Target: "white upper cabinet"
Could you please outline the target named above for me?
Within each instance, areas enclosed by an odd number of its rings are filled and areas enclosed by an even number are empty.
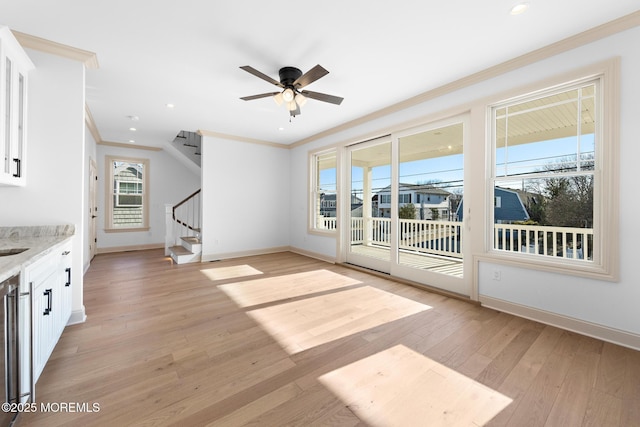
[[[0,158],[1,162],[0,169],[0,185],[26,185],[26,155],[27,87],[27,73],[35,67],[7,26],[0,26]]]

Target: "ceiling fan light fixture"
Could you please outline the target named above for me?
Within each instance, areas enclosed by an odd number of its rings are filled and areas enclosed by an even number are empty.
[[[295,111],[298,107],[295,100],[293,100],[287,103],[287,107],[289,111]]]
[[[283,100],[288,103],[294,100],[294,95],[295,97],[294,91],[290,88],[286,88],[282,93]]]
[[[524,13],[529,7],[529,3],[523,2],[515,5],[511,8],[510,13],[512,15],[518,15]]]
[[[281,105],[283,104],[283,94],[281,93],[279,93],[273,96],[273,98],[275,103],[280,106]]]
[[[298,106],[302,107],[306,104],[307,100],[307,98],[303,95],[300,93],[298,93],[295,97],[295,101],[298,105]]]

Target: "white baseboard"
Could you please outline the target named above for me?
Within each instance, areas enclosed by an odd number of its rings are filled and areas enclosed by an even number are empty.
[[[482,306],[511,314],[581,334],[637,350],[640,350],[640,335],[604,326],[542,310],[486,296],[480,294],[479,299]]]
[[[202,262],[207,262],[225,259],[230,259],[248,256],[263,255],[284,252],[291,252],[330,263],[335,264],[337,260],[333,257],[295,247],[287,246],[280,247],[275,247],[262,249],[237,252],[213,254],[202,254]]]
[[[249,256],[263,255],[275,253],[284,252],[290,251],[290,247],[286,246],[276,247],[243,251],[222,253],[206,254],[202,254],[201,262],[207,262],[220,260],[227,259],[239,258]]]
[[[86,320],[87,315],[86,317],[85,307],[83,306],[81,310],[76,310],[72,311],[72,312],[69,319],[66,326],[75,324],[84,323]]]
[[[299,248],[295,247],[290,247],[289,250],[294,253],[305,256],[323,261],[334,264],[336,263],[335,257],[333,257],[318,253]]]
[[[109,247],[97,248],[97,254],[113,253],[120,252],[134,251],[165,248],[164,243],[157,243],[153,244],[137,245],[127,246]]]

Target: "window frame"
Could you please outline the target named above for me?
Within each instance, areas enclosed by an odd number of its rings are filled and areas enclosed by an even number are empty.
[[[486,208],[485,252],[481,257],[491,261],[495,261],[516,266],[610,281],[619,281],[618,243],[619,239],[619,173],[619,102],[620,58],[613,59],[515,91],[499,100],[486,104],[487,153]],[[594,221],[593,228],[595,249],[598,253],[598,259],[588,263],[579,260],[551,257],[543,257],[520,252],[510,252],[494,249],[493,244],[495,194],[494,185],[501,177],[496,175],[495,155],[496,151],[495,124],[493,114],[493,110],[510,102],[515,103],[537,94],[559,92],[577,84],[598,79],[599,91],[596,133],[594,183]]]
[[[107,178],[105,181],[105,232],[130,232],[147,231],[150,229],[149,224],[149,204],[150,182],[150,163],[149,159],[139,158],[133,158],[124,156],[108,155],[105,158],[105,174]],[[131,227],[117,227],[113,225],[114,215],[114,208],[121,205],[114,203],[114,196],[119,197],[120,192],[114,192],[114,181],[115,179],[113,166],[114,162],[121,162],[133,164],[143,164],[141,188],[141,193],[135,193],[142,195],[142,225]],[[122,181],[126,183],[131,181]],[[120,185],[117,186],[119,191]]]
[[[309,197],[308,204],[309,209],[308,222],[308,233],[320,235],[337,235],[340,219],[340,209],[339,196],[340,198],[339,183],[340,176],[339,167],[339,154],[337,146],[331,148],[309,152],[309,190],[307,193]],[[316,222],[317,217],[316,214],[326,201],[319,200],[319,188],[320,184],[319,179],[319,159],[333,155],[335,162],[335,201],[329,203],[334,205],[336,212],[335,220],[336,224],[334,228],[320,228]]]

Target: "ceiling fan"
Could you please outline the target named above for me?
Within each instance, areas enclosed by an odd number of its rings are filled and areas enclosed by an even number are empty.
[[[317,65],[303,74],[301,70],[290,66],[284,67],[279,70],[279,74],[280,82],[274,79],[248,65],[239,67],[251,74],[277,86],[283,89],[281,92],[271,92],[239,98],[246,101],[272,96],[275,102],[279,105],[285,104],[292,117],[301,114],[300,107],[304,105],[309,98],[338,105],[343,101],[343,98],[331,95],[301,89],[319,79],[329,73],[326,69],[319,65]]]

